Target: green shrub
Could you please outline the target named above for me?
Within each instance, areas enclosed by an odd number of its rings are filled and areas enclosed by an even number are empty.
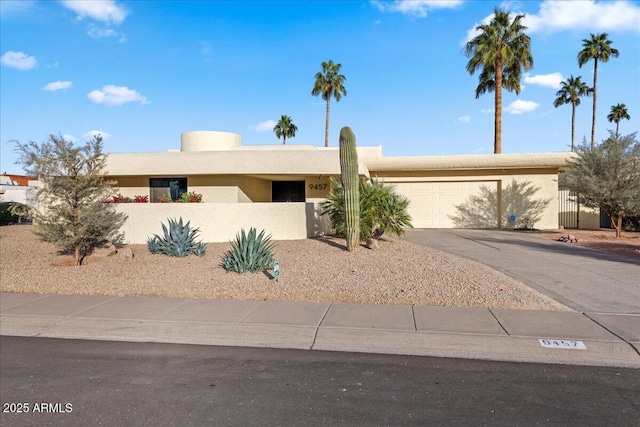
[[[243,229],[237,234],[234,242],[232,242],[232,248],[223,255],[221,265],[226,271],[233,271],[239,273],[251,272],[253,273],[272,268],[274,260],[273,254],[273,250],[275,246],[271,241],[271,235],[265,236],[265,232],[263,229],[258,235],[256,229],[252,227],[247,234]]]
[[[193,192],[185,192],[177,199],[173,199],[170,193],[163,194],[158,198],[158,202],[163,203],[202,203],[202,194],[197,193]]]
[[[396,193],[393,186],[371,178],[371,180],[360,180],[360,240],[364,241],[370,238],[379,238],[385,233],[399,236],[404,235],[406,228],[412,228],[411,218],[408,213],[409,199]],[[331,178],[332,190],[328,196],[326,201],[321,204],[321,213],[328,215],[332,225],[338,236],[344,236],[345,231],[344,214],[344,204],[341,185],[337,179]]]
[[[178,221],[172,219],[168,219],[168,227],[161,223],[163,230],[163,236],[155,235],[147,239],[147,245],[149,250],[154,254],[163,254],[171,256],[182,257],[192,254],[199,256],[204,256],[206,249],[206,245],[201,242],[196,242],[195,240],[199,232],[199,228],[193,229],[190,228],[190,221],[184,224],[181,216]]]
[[[15,224],[23,221],[25,217],[15,214],[16,208],[24,207],[24,205],[16,202],[2,202],[0,205],[0,226]]]
[[[178,201],[182,203],[202,203],[202,195],[194,192],[185,193],[187,192],[183,193]]]

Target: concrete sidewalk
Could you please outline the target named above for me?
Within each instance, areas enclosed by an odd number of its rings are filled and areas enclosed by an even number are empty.
[[[640,315],[627,315],[600,313],[555,312],[494,309],[429,307],[404,305],[370,305],[335,303],[172,299],[166,298],[21,294],[1,293],[0,298],[0,334],[18,336],[238,346],[344,351],[469,358],[492,360],[629,367],[640,368]],[[540,339],[581,341],[586,348],[550,348],[542,346]]]

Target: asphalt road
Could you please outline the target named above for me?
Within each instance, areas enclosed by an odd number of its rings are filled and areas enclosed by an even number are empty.
[[[483,263],[504,273],[580,312],[621,313],[640,314],[640,261],[533,236],[525,232],[518,232],[493,230],[429,229],[407,230],[406,240]]]
[[[1,336],[0,341],[0,393],[3,409],[0,420],[3,427],[39,425],[87,426],[188,425],[346,425],[350,426],[397,425],[517,425],[636,426],[640,417],[640,374],[638,370],[595,367],[510,363],[391,355],[374,355],[331,352],[51,339]],[[28,413],[13,413],[18,407],[30,409]],[[42,412],[43,408],[56,412]]]

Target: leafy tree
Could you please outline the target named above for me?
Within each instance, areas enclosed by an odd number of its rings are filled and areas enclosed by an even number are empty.
[[[50,135],[48,141],[38,144],[32,141],[25,144],[15,141],[16,151],[20,156],[17,163],[22,164],[24,169],[29,175],[38,176],[40,184],[35,196],[36,205],[30,207],[31,216],[38,227],[37,235],[43,241],[52,243],[66,251],[73,251],[75,255],[76,265],[80,265],[84,257],[96,246],[108,240],[117,241],[123,236],[117,233],[126,219],[126,214],[116,213],[112,205],[104,202],[115,193],[111,185],[105,178],[106,155],[102,151],[102,138],[97,136],[83,146],[76,147],[61,136]]]
[[[482,24],[475,27],[480,33],[465,45],[464,52],[470,59],[466,67],[467,71],[472,75],[480,68],[479,83],[476,89],[476,98],[487,92],[495,92],[494,149],[494,153],[502,153],[502,88],[519,94],[521,90],[520,81],[523,68],[526,72],[533,68],[533,57],[531,53],[531,39],[524,31],[528,28],[520,23],[525,15],[519,14],[512,20],[508,11],[495,8],[492,20],[487,24]]]
[[[623,217],[631,217],[640,214],[640,144],[635,137],[635,133],[622,137],[610,131],[610,136],[599,145],[590,150],[585,141],[578,149],[578,156],[572,163],[570,169],[564,174],[563,183],[569,189],[577,193],[579,202],[583,205],[591,208],[600,209],[608,215],[616,231],[616,237],[620,236]]]
[[[295,137],[295,135],[298,129],[292,122],[290,117],[286,115],[282,115],[280,120],[278,122],[274,127],[273,131],[274,131],[277,138],[280,139],[281,135],[283,138],[283,145],[286,144],[286,139]]]
[[[341,64],[334,64],[331,59],[327,62],[321,62],[322,70],[316,74],[314,87],[311,93],[314,96],[322,95],[322,99],[326,101],[325,145],[328,148],[329,123],[330,117],[330,103],[331,97],[334,97],[338,103],[342,97],[347,95],[347,91],[344,86],[345,76],[340,73]]]
[[[612,41],[608,39],[608,33],[602,33],[597,35],[590,33],[591,39],[582,39],[583,45],[583,49],[578,54],[578,63],[580,68],[592,59],[594,60],[594,69],[593,96],[592,121],[591,140],[591,147],[593,150],[595,143],[596,113],[597,89],[598,62],[608,62],[611,57],[618,57],[620,52],[616,49],[611,47]]]
[[[412,228],[411,218],[408,213],[409,199],[396,193],[393,186],[377,180],[361,180],[359,184],[360,198],[360,240],[364,241],[371,238],[379,238],[385,233],[399,236],[404,235],[406,228]],[[332,177],[330,181],[332,190],[329,194],[326,201],[321,204],[321,214],[327,214],[337,235],[345,236],[344,202],[341,181]]]
[[[580,103],[580,97],[585,96],[590,96],[593,91],[587,84],[581,81],[581,75],[576,78],[572,74],[567,80],[561,82],[562,87],[556,94],[557,97],[553,104],[556,108],[567,103],[572,105],[571,143],[571,152],[575,151],[575,120],[576,108]]]
[[[617,104],[611,107],[611,111],[607,118],[609,122],[616,122],[616,135],[619,135],[619,122],[623,119],[629,120],[630,116],[625,105],[626,104]]]

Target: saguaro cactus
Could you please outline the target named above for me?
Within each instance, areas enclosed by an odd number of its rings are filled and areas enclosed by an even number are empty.
[[[355,136],[352,130],[348,127],[343,127],[340,132],[339,149],[342,187],[344,202],[344,213],[346,237],[347,250],[351,252],[356,251],[359,243],[359,230],[360,212],[359,189],[359,181],[357,155],[355,141]]]

